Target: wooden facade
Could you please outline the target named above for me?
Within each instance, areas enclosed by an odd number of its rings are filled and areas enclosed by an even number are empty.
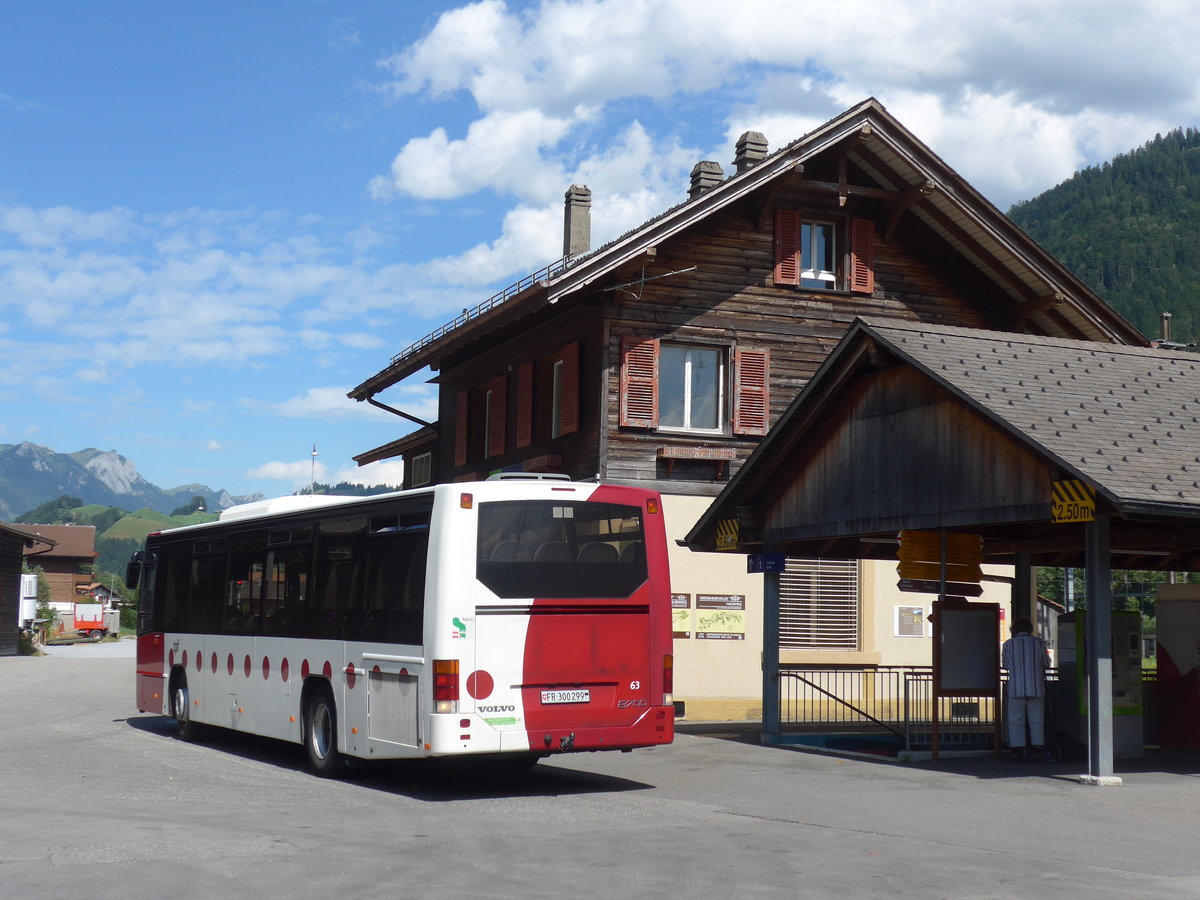
[[[572,478],[647,485],[675,494],[715,496],[858,316],[1123,342],[1143,340],[1128,324],[1064,272],[1046,280],[1036,248],[1018,232],[1002,233],[1003,217],[942,168],[935,187],[924,170],[888,171],[900,158],[896,145],[907,133],[871,101],[847,116],[844,140],[807,148],[803,139],[758,164],[762,177],[749,169],[518,294],[479,317],[447,330],[349,394],[364,400],[427,364],[439,371],[439,415],[435,466],[440,481],[468,480],[503,470],[567,472]],[[666,347],[706,350],[721,368],[717,421],[702,428],[660,420],[658,391],[669,379],[659,371],[659,355]],[[997,221],[986,240],[970,230],[990,218]],[[386,447],[355,457],[361,461],[384,458]],[[964,193],[980,207],[960,209]],[[918,145],[934,170],[941,162]]]

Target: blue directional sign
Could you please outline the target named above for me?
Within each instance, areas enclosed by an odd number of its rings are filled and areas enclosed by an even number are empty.
[[[747,572],[752,574],[770,572],[781,572],[785,570],[785,555],[781,553],[775,554],[752,554],[747,556]]]

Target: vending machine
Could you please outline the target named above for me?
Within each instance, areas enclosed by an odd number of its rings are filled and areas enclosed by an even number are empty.
[[[1113,719],[1113,750],[1115,758],[1135,758],[1143,756],[1143,703],[1141,665],[1141,613],[1123,611],[1111,613],[1112,665],[1111,691]],[[1078,611],[1058,617],[1059,683],[1056,698],[1056,729],[1068,741],[1086,749],[1088,737],[1088,716],[1086,612]]]

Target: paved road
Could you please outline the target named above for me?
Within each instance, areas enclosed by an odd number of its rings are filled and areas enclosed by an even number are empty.
[[[1083,787],[1068,779],[1071,767],[1012,766],[992,761],[960,761],[938,768],[865,762],[761,747],[709,729],[680,736],[674,746],[626,754],[584,754],[560,757],[520,776],[437,774],[417,764],[381,766],[350,782],[325,782],[304,772],[300,748],[226,734],[202,745],[176,741],[166,720],[134,711],[132,665],[128,659],[76,658],[57,652],[42,658],[0,658],[0,891],[5,897],[182,898],[214,896],[361,897],[858,897],[1200,897],[1200,856],[1195,852],[1200,769],[1193,760],[1139,767],[1121,788]]]

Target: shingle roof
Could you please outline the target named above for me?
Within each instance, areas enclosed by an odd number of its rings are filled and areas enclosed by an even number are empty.
[[[1119,507],[1149,503],[1183,504],[1200,508],[1200,356],[1190,353],[958,328],[926,326],[867,319],[862,322],[871,335],[1018,436],[1041,447],[1063,467],[1091,483]]]
[[[860,317],[690,531],[686,542],[696,549],[711,548],[717,522],[739,515],[737,511],[779,491],[778,477],[792,465],[809,424],[824,421],[831,401],[862,364],[884,353],[927,376],[1053,467],[1091,484],[1117,513],[1142,518],[1200,518],[1200,355],[1187,352]]]

